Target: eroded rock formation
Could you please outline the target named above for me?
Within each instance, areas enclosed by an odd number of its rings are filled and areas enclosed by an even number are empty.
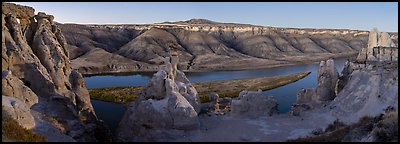
[[[44,136],[48,140],[58,140],[50,138],[51,136],[42,129],[46,127],[43,122],[38,122],[43,120],[51,125],[59,127],[65,131],[59,131],[61,137],[68,137],[76,141],[97,141],[95,129],[101,122],[97,119],[90,101],[88,92],[81,74],[71,68],[67,50],[66,49],[66,41],[58,26],[53,22],[54,16],[40,12],[35,16],[33,8],[17,5],[10,3],[2,3],[2,69],[3,73],[2,82],[2,96],[17,98],[27,105],[35,119],[36,126],[31,129]],[[48,121],[48,119],[56,119],[56,121]],[[3,97],[3,101],[8,100]]]
[[[299,115],[299,112],[305,110],[304,107],[307,110],[317,105],[319,105],[328,102],[332,100],[336,97],[336,87],[339,76],[337,69],[335,68],[334,61],[333,59],[329,59],[326,61],[321,61],[318,69],[317,80],[317,87],[314,89],[302,89],[298,92],[297,96],[296,103],[293,107],[292,105],[292,110],[295,115]]]
[[[178,134],[182,133],[186,130],[191,130],[198,129],[200,125],[198,115],[200,111],[200,103],[197,92],[185,75],[185,74],[177,69],[178,57],[173,55],[172,57],[167,57],[165,60],[165,66],[155,74],[142,92],[138,100],[129,104],[117,130],[117,136],[120,141],[155,141],[170,140],[167,138]]]
[[[318,73],[318,78],[317,83],[316,94],[318,98],[318,101],[322,102],[326,101],[330,101],[334,99],[336,97],[335,90],[337,80],[339,76],[338,72],[334,64],[334,60],[332,59],[330,59],[326,61],[321,61],[319,66]]]
[[[302,89],[298,94],[296,104],[292,106],[291,114],[297,116],[301,115],[306,111],[313,110],[313,112],[320,112],[329,114],[343,122],[348,123],[353,123],[365,116],[375,116],[384,113],[385,109],[390,108],[398,109],[398,76],[397,45],[387,34],[381,33],[375,29],[370,32],[370,39],[369,46],[361,50],[356,61],[347,61],[344,66],[343,70],[338,78],[333,66],[333,62],[321,62],[318,72],[318,87],[315,89]],[[317,105],[322,99],[324,102]]]
[[[368,46],[361,49],[360,53],[358,54],[357,61],[361,62],[368,61],[395,61],[397,60],[398,50],[397,36],[395,35],[390,36],[389,34],[385,32],[381,32],[376,28],[375,28],[370,31],[368,42]]]
[[[353,63],[348,66],[351,70],[351,74],[346,78],[346,82],[343,82],[343,87],[334,100],[327,105],[327,106],[333,114],[341,120],[345,122],[354,122],[358,121],[360,117],[367,116],[375,116],[379,114],[384,112],[385,109],[389,107],[398,108],[398,62],[393,63],[377,64],[370,64],[373,66],[367,67],[363,66],[359,66],[357,63]]]
[[[278,106],[276,99],[272,96],[264,96],[261,91],[261,90],[258,91],[244,91],[240,92],[238,99],[233,99],[231,103],[231,111],[233,115],[240,116],[248,116],[253,117],[265,115],[269,115],[270,116],[279,112],[278,111],[277,105]]]
[[[220,108],[220,100],[219,95],[215,92],[211,92],[210,94],[209,92],[208,98],[207,96],[209,102],[202,103],[201,106],[201,111],[203,111],[210,114],[216,114],[218,115],[223,114],[222,110]]]

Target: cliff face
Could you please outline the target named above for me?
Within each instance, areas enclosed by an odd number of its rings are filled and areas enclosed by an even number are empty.
[[[365,48],[360,52],[356,61],[347,61],[341,76],[338,81],[338,86],[336,90],[338,94],[337,98],[332,101],[330,105],[334,114],[344,120],[352,122],[365,115],[373,116],[380,113],[384,110],[391,107],[397,109],[398,101],[398,45],[393,38],[398,36],[390,36],[386,33],[380,33],[377,29],[373,29],[370,34],[369,37],[368,47]]]
[[[97,141],[95,129],[101,125],[101,122],[97,119],[90,101],[90,97],[81,74],[71,68],[68,51],[66,49],[66,40],[58,26],[53,22],[54,16],[40,12],[35,16],[33,8],[7,3],[2,3],[2,69],[3,73],[2,82],[2,93],[3,97],[13,97],[18,99],[27,104],[29,113],[35,118],[35,125],[32,129],[36,132],[44,136],[49,141],[57,141],[62,136],[66,140],[79,141]],[[57,131],[54,134],[51,130]]]
[[[283,28],[260,26],[245,24],[221,23],[198,19],[176,22],[168,22],[156,24],[130,25],[87,25],[65,24],[59,25],[66,35],[67,42],[70,46],[70,53],[78,53],[72,61],[73,67],[77,68],[85,65],[77,63],[104,63],[100,60],[96,61],[82,61],[79,55],[89,55],[90,49],[99,48],[103,49],[110,53],[122,56],[129,59],[134,63],[138,61],[157,67],[162,64],[162,59],[167,56],[167,52],[166,43],[172,42],[179,46],[180,68],[184,70],[209,70],[213,66],[215,70],[232,69],[245,69],[264,66],[299,62],[325,60],[330,57],[355,55],[362,47],[367,47],[368,31],[351,30],[343,29],[307,29]],[[143,67],[132,70],[147,70]],[[118,65],[118,61],[113,64]],[[241,60],[242,62],[234,60]]]
[[[303,90],[299,92],[297,99],[296,105],[294,105],[291,113],[294,115],[301,115],[302,112],[312,109],[316,110],[319,109],[324,113],[328,113],[346,123],[352,123],[357,121],[364,116],[376,116],[391,108],[398,109],[398,99],[398,49],[397,44],[394,44],[392,39],[384,34],[380,33],[376,30],[372,30],[369,36],[369,46],[360,51],[358,59],[354,61],[347,61],[340,76],[337,79],[337,74],[331,76],[322,73],[326,78],[334,78],[322,81],[318,80],[318,85],[317,89],[329,90],[328,93],[311,90]],[[320,105],[315,105],[316,101],[318,104],[318,98],[314,97],[321,97],[330,98],[325,101],[324,106]],[[330,73],[338,73],[333,69],[326,69],[322,70],[321,66],[318,72],[319,78],[323,71]],[[319,65],[324,65],[324,62],[323,62]]]

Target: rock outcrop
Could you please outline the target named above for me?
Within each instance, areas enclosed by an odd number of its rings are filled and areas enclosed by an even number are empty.
[[[197,92],[185,75],[185,74],[177,69],[178,59],[177,55],[171,57],[167,57],[165,61],[165,66],[155,74],[143,91],[137,101],[128,104],[127,109],[121,121],[117,130],[117,138],[122,141],[158,141],[169,140],[168,138],[173,136],[178,133],[181,133],[187,130],[193,130],[198,129],[200,125],[198,115],[200,111],[200,103]]]
[[[310,110],[311,109],[327,103],[333,100],[336,96],[338,89],[338,84],[339,74],[336,68],[335,69],[334,61],[333,59],[329,59],[325,61],[321,61],[319,65],[317,77],[317,86],[316,88],[304,89],[304,88],[299,91],[296,96],[296,101],[294,105],[292,105],[290,114],[296,116],[300,116],[302,111]],[[343,87],[344,84],[341,84],[339,89]]]
[[[337,82],[339,75],[337,69],[335,68],[334,61],[333,59],[329,59],[326,61],[321,61],[319,65],[317,77],[317,87],[314,89],[302,89],[298,92],[296,102],[296,104],[308,104],[310,108],[311,107],[316,104],[320,104],[331,101],[332,100],[336,97],[336,93],[335,93]]]
[[[32,115],[30,110],[30,106],[19,99],[12,97],[4,96],[3,94],[2,99],[2,110],[7,113],[16,121],[23,127],[27,129],[31,129],[36,126],[35,125],[34,117]]]
[[[375,65],[375,67],[370,68],[366,67],[356,66],[358,64],[353,64],[350,66],[354,66],[353,70],[350,75],[342,90],[340,91],[335,99],[327,105],[327,106],[334,115],[344,122],[356,122],[360,118],[364,116],[375,116],[383,113],[385,109],[389,107],[394,107],[396,110],[398,106],[398,68],[397,63],[387,64],[383,66]]]
[[[244,91],[240,92],[238,99],[233,99],[231,102],[231,111],[233,115],[240,116],[246,116],[255,117],[259,116],[266,115],[270,116],[278,113],[278,105],[276,99],[272,96],[264,96],[261,91],[261,90],[257,91]]]
[[[390,36],[387,32],[380,32],[377,28],[373,28],[375,29],[372,29],[369,35],[368,46],[368,48],[379,47],[377,46],[388,47],[397,47],[397,44],[394,43]],[[371,53],[370,51],[369,55]]]
[[[361,62],[368,61],[397,61],[398,49],[397,36],[393,35],[391,37],[388,33],[384,32],[379,32],[378,28],[373,28],[375,29],[372,29],[369,35],[368,44],[368,46],[361,49],[361,51],[358,55],[357,57],[357,61]]]
[[[397,46],[387,34],[381,33],[375,29],[370,32],[370,39],[369,46],[361,50],[356,61],[347,61],[339,78],[333,65],[333,61],[321,62],[318,72],[318,85],[316,89],[302,89],[298,94],[296,104],[292,106],[291,114],[298,116],[308,110],[312,110],[332,115],[341,121],[347,123],[352,123],[356,122],[361,118],[365,116],[375,116],[384,113],[385,109],[390,108],[398,109],[398,74],[397,47],[392,46]]]
[[[4,71],[3,70],[2,81],[2,95],[3,95],[17,98],[25,102],[29,107],[37,103],[38,103],[38,97],[29,87],[31,84],[27,82],[25,82],[25,83],[18,78],[14,76],[13,75],[11,71],[6,71],[8,70]]]
[[[331,102],[327,106],[334,115],[345,122],[354,122],[364,116],[375,116],[383,112],[389,107],[397,109],[398,97],[398,61],[394,59],[387,61],[382,61],[378,59],[373,60],[368,60],[367,62],[353,61],[347,61],[338,82],[337,93],[337,97]],[[390,55],[397,57],[397,53],[396,55]],[[397,47],[392,48],[397,50]]]
[[[209,114],[216,114],[218,115],[223,114],[222,110],[220,108],[220,100],[219,95],[215,92],[211,92],[210,94],[209,92],[208,98],[207,96],[209,102],[202,103],[201,106],[201,111],[205,112]]]
[[[57,119],[57,122],[53,121],[48,122],[54,125],[59,125],[64,131],[60,133],[77,141],[97,141],[95,129],[99,120],[97,119],[90,101],[89,95],[82,77],[76,70],[72,70],[66,48],[66,40],[61,31],[54,21],[54,16],[40,12],[35,16],[33,8],[17,5],[10,3],[2,3],[2,70],[3,74],[2,81],[2,95],[17,98],[27,105],[34,117],[37,123],[33,130],[41,134],[49,141],[49,136],[36,129],[42,126],[39,120]]]
[[[316,90],[316,94],[318,98],[318,101],[322,102],[326,101],[330,101],[334,99],[336,96],[335,91],[337,80],[339,76],[338,72],[334,64],[334,60],[332,59],[330,59],[326,61],[321,61],[319,66],[318,73],[317,86]]]

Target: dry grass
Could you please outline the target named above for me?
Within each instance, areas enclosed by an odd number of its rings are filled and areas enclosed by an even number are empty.
[[[140,95],[140,91],[144,88],[142,87],[136,86],[138,87],[123,87],[103,88],[96,88],[88,89],[91,98],[100,100],[105,101],[119,103],[125,103],[133,101]]]
[[[394,142],[398,141],[398,111],[393,111],[380,116],[372,117],[365,117],[361,118],[359,122],[351,125],[346,125],[339,121],[338,120],[328,126],[324,133],[316,136],[309,136],[303,137],[293,140],[287,140],[290,142],[340,142],[345,140],[345,137],[349,135],[352,130],[359,130],[364,131],[364,134],[372,133],[376,137],[376,141],[383,142]]]
[[[382,120],[378,122],[372,132],[376,136],[378,141],[386,142],[393,141],[398,141],[398,111],[392,111],[394,112],[390,112],[384,115]]]
[[[301,79],[309,75],[312,72],[305,72],[301,73],[298,73],[289,75],[281,76],[270,77],[256,78],[236,79],[234,80],[221,80],[217,81],[203,82],[193,83],[194,86],[198,92],[201,98],[206,96],[211,92],[216,92],[221,97],[235,97],[239,96],[239,93],[244,90],[252,91],[256,91],[260,89],[264,91],[266,90],[270,90],[281,86],[292,83]]]
[[[11,118],[9,114],[5,111],[2,111],[2,141],[6,140],[9,141],[28,142],[43,142],[45,141],[44,137],[35,133],[31,130],[26,129],[19,125],[18,122]]]
[[[337,120],[328,126],[324,133],[314,136],[309,136],[303,137],[293,140],[287,140],[290,142],[341,142],[348,133],[353,129],[357,127],[368,125],[372,123],[374,119],[375,118],[367,117],[363,117],[359,122],[353,125],[348,126]]]

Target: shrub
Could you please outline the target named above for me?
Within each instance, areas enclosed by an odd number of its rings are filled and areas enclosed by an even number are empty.
[[[384,115],[382,120],[377,123],[375,128],[372,131],[372,132],[376,137],[378,142],[379,141],[397,141],[398,139],[398,114],[396,110],[395,112],[391,112]]]
[[[339,119],[336,119],[333,123],[328,125],[328,126],[325,130],[325,132],[329,132],[337,130],[346,126],[343,122],[339,121]]]

